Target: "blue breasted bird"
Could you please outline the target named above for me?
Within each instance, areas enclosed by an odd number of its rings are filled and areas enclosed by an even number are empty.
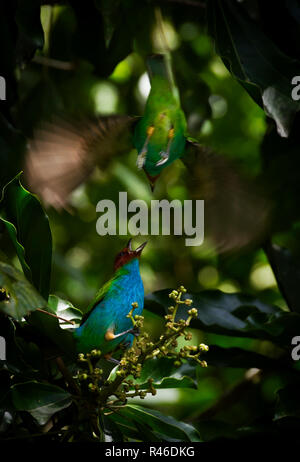
[[[132,310],[132,303],[136,302],[139,306],[134,310],[133,315],[141,315],[144,304],[144,289],[139,267],[139,259],[146,242],[141,245],[135,250],[132,249],[131,239],[125,248],[116,256],[114,264],[114,273],[112,278],[104,284],[89,307],[88,311],[83,317],[80,326],[74,331],[74,335],[76,343],[76,348],[79,353],[86,353],[98,348],[105,357],[109,358],[112,352],[122,345],[126,347],[130,347],[136,334],[132,321],[127,315]]]
[[[251,179],[250,183],[224,156],[213,153],[196,141],[188,137],[185,116],[181,108],[178,90],[174,82],[169,55],[158,54],[149,57],[147,61],[151,88],[142,118],[118,115],[102,117],[95,121],[86,121],[75,124],[60,120],[55,123],[45,123],[35,134],[25,159],[24,171],[26,183],[29,189],[38,194],[44,203],[60,208],[67,208],[70,193],[88,177],[96,165],[104,170],[114,156],[121,155],[135,147],[137,151],[137,167],[145,171],[152,189],[162,170],[180,157],[186,168],[187,184],[191,198],[205,200],[205,232],[219,252],[237,250],[263,237],[269,221],[270,203]]]

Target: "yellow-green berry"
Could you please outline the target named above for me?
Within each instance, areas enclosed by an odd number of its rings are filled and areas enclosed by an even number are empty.
[[[93,349],[91,352],[91,356],[94,357],[99,357],[101,355],[101,351],[96,349]]]

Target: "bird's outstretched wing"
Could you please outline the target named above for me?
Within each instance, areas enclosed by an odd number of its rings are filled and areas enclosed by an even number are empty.
[[[255,181],[244,177],[230,161],[195,142],[187,141],[185,156],[181,159],[187,168],[187,184],[191,199],[204,199],[204,222],[205,236],[210,239],[219,253],[235,251],[262,240],[268,229],[271,211],[271,202],[263,192],[261,187]]]
[[[87,179],[97,164],[103,170],[114,156],[125,153],[132,148],[131,130],[137,118],[121,115],[103,117],[93,120],[70,122],[58,118],[52,122],[44,122],[42,126],[35,131],[33,138],[30,142],[24,164],[24,175],[26,184],[30,190],[37,194],[46,205],[50,205],[58,209],[67,207],[69,196],[74,189]]]

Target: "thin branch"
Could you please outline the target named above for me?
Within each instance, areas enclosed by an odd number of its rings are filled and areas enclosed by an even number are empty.
[[[62,70],[69,71],[74,70],[76,66],[75,67],[75,63],[64,61],[62,61],[50,58],[40,55],[35,55],[32,61],[36,63],[40,64],[44,66],[51,67]]]
[[[37,308],[36,311],[38,311],[48,315],[54,317],[63,321],[66,323],[74,325],[77,324],[73,321],[67,320],[66,319],[49,312],[40,308]]]
[[[65,364],[62,358],[61,357],[57,357],[55,360],[58,367],[60,371],[65,379],[67,383],[70,387],[76,394],[80,395],[80,389],[73,378],[71,374],[65,365]]]

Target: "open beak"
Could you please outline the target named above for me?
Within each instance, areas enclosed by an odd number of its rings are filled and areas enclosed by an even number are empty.
[[[147,243],[147,241],[142,244],[134,251],[137,256],[140,256],[142,252],[142,250],[143,250]]]
[[[127,244],[127,248],[130,252],[134,251],[132,249],[132,238],[130,238]]]
[[[135,250],[132,249],[132,238],[130,238],[129,242],[128,240],[127,248],[129,252],[130,253],[134,253],[136,256],[140,256],[141,253],[145,246],[146,246],[147,242],[147,241],[142,244]]]

